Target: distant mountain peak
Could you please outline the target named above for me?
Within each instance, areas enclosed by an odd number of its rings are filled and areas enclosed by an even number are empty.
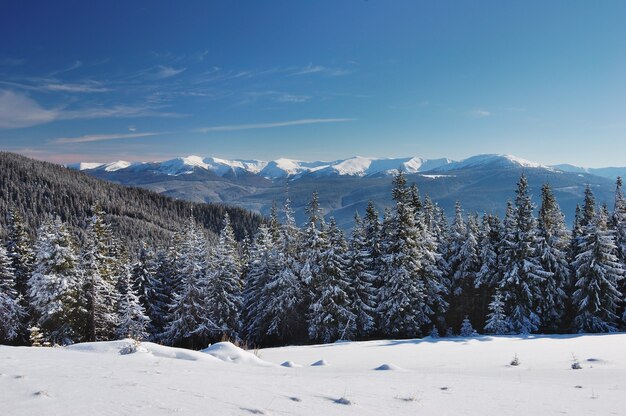
[[[280,158],[269,161],[250,159],[228,159],[190,155],[157,162],[131,162],[122,160],[109,163],[93,163],[85,162],[66,165],[69,167],[78,170],[108,173],[121,171],[129,173],[136,172],[151,172],[155,174],[174,176],[191,174],[199,169],[209,171],[219,176],[256,176],[273,181],[287,179],[296,180],[303,177],[318,177],[339,176],[358,177],[392,175],[399,169],[408,174],[431,172],[445,172],[470,169],[503,169],[516,168],[543,169],[555,172],[571,172],[593,174],[609,178],[626,175],[626,168],[587,168],[564,164],[552,166],[548,166],[508,154],[479,154],[459,161],[455,161],[447,158],[429,159],[418,157],[398,157],[394,158],[382,157],[355,156],[333,161],[308,161],[286,158]]]

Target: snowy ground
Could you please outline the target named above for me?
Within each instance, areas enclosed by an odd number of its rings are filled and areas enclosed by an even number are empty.
[[[498,337],[380,341],[266,349],[257,352],[260,358],[226,343],[217,344],[201,353],[143,343],[137,352],[123,355],[119,352],[128,349],[129,341],[83,344],[65,348],[0,347],[0,414],[5,415],[184,415],[403,415],[622,415],[626,414],[626,334],[576,336]],[[583,369],[570,369],[574,354]],[[520,363],[517,367],[508,365],[517,353]]]

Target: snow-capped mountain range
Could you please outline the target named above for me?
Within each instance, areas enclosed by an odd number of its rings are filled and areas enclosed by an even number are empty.
[[[550,183],[567,218],[571,222],[576,205],[581,202],[586,185],[591,185],[598,200],[613,205],[616,176],[626,176],[626,168],[585,169],[569,165],[547,166],[510,155],[496,154],[483,154],[456,161],[447,158],[429,159],[417,157],[392,158],[356,157],[332,161],[305,161],[283,158],[270,161],[236,159],[230,160],[213,157],[186,156],[159,162],[142,162],[82,163],[69,166],[96,177],[121,184],[146,188],[172,197],[199,202],[216,202],[234,205],[267,214],[273,205],[290,197],[299,222],[306,219],[306,206],[314,190],[319,192],[321,206],[327,215],[333,215],[340,225],[350,229],[355,211],[363,213],[368,201],[373,201],[380,211],[392,205],[391,194],[391,177],[399,168],[407,173],[409,183],[415,183],[423,194],[427,194],[452,216],[456,200],[460,201],[467,212],[490,212],[503,214],[507,200],[515,197],[515,187],[521,173],[525,173],[529,180],[535,203],[539,204],[541,184]]]
[[[305,161],[283,158],[270,161],[236,159],[230,160],[213,157],[188,156],[176,158],[160,162],[136,162],[118,161],[110,163],[81,163],[70,165],[73,169],[112,172],[123,170],[137,172],[148,171],[171,176],[175,176],[193,173],[197,168],[210,171],[221,177],[231,174],[239,175],[243,173],[261,176],[270,180],[301,177],[308,174],[314,177],[327,176],[347,176],[362,177],[376,175],[391,175],[399,169],[409,174],[429,171],[443,172],[461,169],[492,166],[501,168],[517,167],[555,169],[510,155],[489,154],[475,156],[459,161],[454,161],[448,158],[428,159],[416,157],[394,158],[381,158],[357,156],[328,162],[324,161]]]

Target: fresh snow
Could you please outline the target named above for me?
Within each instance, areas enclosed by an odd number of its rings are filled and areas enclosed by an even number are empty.
[[[448,338],[413,340],[387,340],[261,349],[254,354],[227,343],[214,344],[202,352],[166,347],[146,342],[137,346],[130,340],[80,344],[64,348],[0,347],[0,403],[3,415],[111,415],[116,414],[151,415],[245,415],[249,414],[274,415],[545,415],[553,414],[596,415],[623,414],[626,394],[626,334],[585,335]],[[320,360],[333,364],[326,366],[299,366],[294,363],[313,363]],[[521,364],[514,367],[509,364],[516,354]],[[579,362],[583,369],[572,370],[573,361]]]
[[[447,171],[470,168],[489,166],[504,168],[513,167],[541,168],[553,171],[556,169],[543,165],[510,155],[504,154],[483,154],[470,157],[464,160],[447,164],[434,169],[437,171]]]
[[[438,171],[444,172],[460,169],[484,167],[482,166],[541,168],[554,172],[587,173],[614,179],[618,176],[626,176],[626,167],[588,168],[565,164],[548,166],[506,154],[483,154],[470,157],[460,161],[455,161],[446,158],[434,159],[425,159],[417,157],[391,158],[364,157],[359,156],[333,161],[303,161],[294,159],[282,158],[270,161],[237,159],[230,160],[213,157],[187,156],[159,162],[148,163],[120,161],[109,163],[96,163],[84,162],[66,165],[67,167],[78,170],[103,170],[107,172],[114,172],[126,169],[141,170],[153,168],[161,174],[175,176],[193,173],[194,169],[199,168],[211,171],[221,177],[231,173],[247,173],[260,176],[272,180],[296,177],[308,174],[316,176],[353,176],[360,177],[379,174],[392,175],[399,169],[407,173]]]
[[[67,165],[71,168],[81,170],[104,170],[110,172],[139,166],[146,168],[152,165],[156,171],[162,174],[174,176],[190,174],[197,168],[208,170],[213,172],[220,177],[232,172],[236,173],[245,172],[261,176],[270,179],[281,179],[310,174],[321,176],[337,175],[344,176],[364,176],[376,174],[384,174],[389,175],[400,169],[408,173],[431,170],[453,162],[446,158],[429,160],[415,157],[397,158],[378,158],[358,156],[334,161],[306,161],[284,158],[269,161],[236,159],[230,160],[213,157],[192,156],[180,157],[160,162],[154,162],[149,164],[120,161],[107,164],[97,163],[82,163]]]

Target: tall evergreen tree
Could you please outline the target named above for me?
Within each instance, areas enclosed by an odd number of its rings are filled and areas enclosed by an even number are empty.
[[[207,244],[205,238],[194,219],[190,217],[183,232],[175,264],[175,272],[179,277],[180,282],[178,292],[174,294],[172,302],[169,306],[169,314],[168,321],[161,339],[171,345],[186,346],[192,348],[205,347],[212,332],[220,328],[209,318],[207,300],[207,277],[208,273],[207,256]]]
[[[510,332],[509,320],[505,313],[505,306],[499,291],[496,291],[489,306],[489,312],[485,326],[485,332],[496,335],[504,335]]]
[[[464,316],[468,314],[474,320],[478,319],[476,302],[477,298],[476,281],[481,268],[481,261],[479,249],[479,242],[480,234],[476,215],[470,215],[467,220],[467,226],[465,227],[465,232],[455,249],[456,251],[452,253],[452,262],[456,266],[453,270],[452,301],[455,306],[451,311],[451,324],[455,327],[460,324]]]
[[[606,214],[601,210],[596,215],[594,221],[584,226],[579,241],[579,252],[573,264],[575,270],[576,290],[573,295],[573,303],[576,309],[576,315],[574,319],[574,327],[579,332],[611,332],[616,331],[618,318],[616,313],[622,301],[622,294],[618,289],[619,282],[624,276],[623,266],[616,255],[617,248],[615,244],[614,232],[608,228]]]
[[[20,324],[16,338],[19,343],[27,343],[29,335],[27,329],[28,323],[30,319],[28,300],[28,281],[33,271],[34,255],[32,242],[27,231],[25,222],[22,216],[17,209],[10,209],[7,220],[8,224],[7,255],[11,261],[11,265],[15,278],[15,289],[17,292],[17,299],[21,312]]]
[[[346,264],[347,246],[343,234],[338,228],[335,221],[332,217],[327,230],[328,243],[320,254],[320,270],[309,286],[311,301],[308,320],[310,340],[328,342],[340,339],[354,339],[356,328],[356,317],[352,311],[349,294],[348,281],[346,274]]]
[[[455,207],[455,215],[449,234],[449,249],[448,253],[449,257],[448,261],[450,265],[450,285],[451,283],[450,291],[454,294],[457,271],[461,268],[461,264],[464,260],[462,252],[467,234],[467,229],[462,209],[461,203],[456,200]]]
[[[261,342],[266,336],[269,323],[268,310],[266,306],[267,299],[264,294],[268,284],[275,274],[279,273],[275,257],[274,244],[268,227],[261,224],[250,248],[249,263],[245,277],[245,281],[243,295],[243,303],[242,320],[243,324],[242,333],[247,340],[256,343]],[[280,294],[274,293],[273,297]]]
[[[612,224],[615,230],[616,243],[619,257],[622,263],[626,265],[626,200],[622,188],[622,178],[618,176],[616,183],[616,187],[614,209],[612,219]]]
[[[137,294],[142,308],[148,318],[147,332],[154,341],[158,340],[158,335],[163,332],[168,311],[168,306],[171,300],[167,294],[170,289],[165,287],[163,276],[159,274],[160,263],[157,254],[154,253],[153,249],[144,243],[140,249],[137,259],[132,265],[131,274],[131,284],[133,292]]]
[[[429,306],[427,302],[424,282],[420,275],[422,271],[422,255],[418,248],[418,230],[416,226],[414,212],[409,203],[408,193],[403,173],[400,170],[394,178],[394,186],[392,194],[396,203],[395,212],[390,223],[383,227],[386,229],[384,247],[384,266],[382,276],[383,283],[379,293],[378,310],[381,321],[381,328],[386,335],[415,337],[422,333],[422,327],[431,323],[431,317],[434,312]]]
[[[119,277],[117,285],[118,290],[117,317],[117,323],[116,334],[118,338],[131,338],[140,341],[148,338],[148,326],[150,321],[131,281],[131,271],[130,267],[126,266],[123,273]]]
[[[308,298],[299,274],[301,269],[301,258],[307,257],[300,254],[299,249],[304,246],[300,243],[300,231],[295,223],[291,202],[287,199],[283,207],[284,221],[281,226],[279,243],[269,251],[270,261],[270,269],[268,283],[262,288],[260,296],[264,311],[265,319],[264,334],[273,342],[283,343],[291,340],[300,341],[307,340],[306,310]]]
[[[48,342],[63,345],[69,344],[80,338],[78,333],[79,317],[79,287],[77,266],[78,262],[74,244],[65,224],[57,217],[55,219],[47,218],[39,228],[35,245],[35,267],[32,275],[28,282],[29,289],[28,293],[32,312],[32,325],[39,328]]]
[[[6,252],[4,247],[0,245],[0,344],[5,344],[19,337],[21,326],[21,320],[23,313],[19,300],[19,296],[16,287],[16,281],[14,271],[11,265],[11,261]]]
[[[218,339],[222,337],[227,337],[233,339],[239,339],[240,324],[240,316],[243,305],[243,283],[241,275],[240,261],[238,255],[237,244],[228,214],[225,214],[222,230],[220,234],[218,243],[214,250],[209,268],[209,277],[205,300],[207,305],[209,320],[217,327],[212,331],[212,339]]]
[[[370,200],[367,205],[364,218],[363,217],[364,236],[367,246],[369,247],[371,259],[371,269],[374,275],[374,280],[372,283],[375,290],[381,287],[381,283],[380,276],[382,268],[382,241],[383,235],[382,230],[382,226],[379,214],[375,207],[374,203]]]
[[[544,270],[550,273],[544,280],[541,286],[541,294],[539,302],[541,326],[547,329],[557,329],[561,327],[564,312],[566,308],[567,298],[566,291],[568,287],[571,273],[568,260],[569,233],[566,227],[564,217],[549,185],[545,184],[542,188],[542,202],[539,214],[538,223],[539,254],[541,264]]]
[[[499,287],[505,301],[512,331],[519,333],[529,333],[535,331],[539,328],[538,304],[541,293],[541,286],[546,278],[551,277],[551,273],[544,270],[539,257],[536,221],[533,215],[533,205],[529,194],[527,178],[522,174],[518,183],[517,195],[515,201],[515,208],[512,214],[513,218],[507,217],[505,235],[505,248],[502,254],[503,273]]]
[[[355,222],[350,241],[347,255],[348,261],[347,267],[348,291],[350,299],[350,308],[355,317],[355,329],[357,337],[366,337],[373,332],[375,325],[376,298],[374,290],[375,271],[373,268],[372,251],[366,240],[366,229],[358,213],[355,216]]]
[[[477,293],[477,298],[475,303],[476,313],[475,322],[485,322],[489,309],[489,305],[497,286],[501,279],[500,268],[500,249],[502,245],[502,225],[499,218],[495,215],[489,214],[484,214],[482,220],[479,235],[479,261],[481,265],[479,270],[476,275],[475,284],[475,290]]]
[[[84,327],[84,336],[87,341],[105,341],[114,337],[117,320],[116,306],[117,302],[117,293],[115,288],[120,271],[118,253],[112,233],[110,224],[106,221],[104,212],[97,203],[92,208],[92,215],[89,219],[84,247],[81,257],[81,268],[83,288],[83,293],[81,301],[86,313]]]
[[[586,185],[584,193],[584,201],[581,213],[580,214],[580,219],[579,226],[582,227],[588,226],[588,225],[593,223],[596,219],[596,204],[595,197],[590,186]]]

